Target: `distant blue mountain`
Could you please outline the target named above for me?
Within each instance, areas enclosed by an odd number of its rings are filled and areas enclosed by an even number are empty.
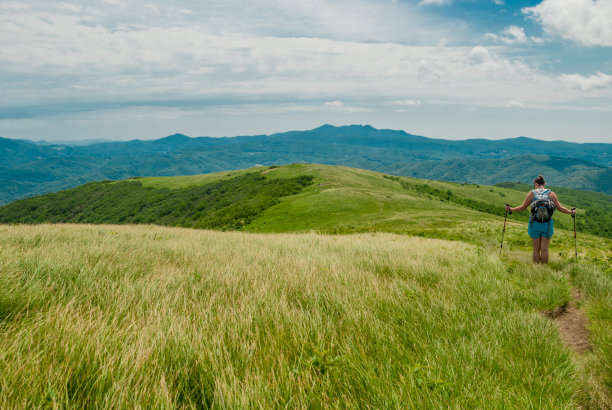
[[[218,138],[202,137],[194,138],[178,134],[155,140],[135,140],[120,142],[100,142],[83,145],[33,143],[29,141],[0,138],[0,204],[25,197],[72,187],[94,180],[127,178],[133,176],[164,176],[205,173],[264,165],[307,162],[349,166],[402,175],[476,183],[494,183],[508,181],[530,182],[539,172],[552,177],[555,185],[581,188],[610,193],[610,167],[612,163],[612,144],[583,144],[560,141],[542,141],[523,137],[500,140],[473,139],[469,140],[454,140],[432,139],[395,130],[376,129],[368,125],[355,125],[340,127],[325,125],[312,130],[260,135]]]

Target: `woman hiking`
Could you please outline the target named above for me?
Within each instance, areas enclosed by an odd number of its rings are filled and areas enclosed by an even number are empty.
[[[525,210],[532,203],[532,209],[528,229],[528,234],[532,238],[533,250],[533,262],[547,264],[549,259],[548,249],[550,240],[554,232],[554,222],[552,218],[552,214],[556,208],[562,212],[574,216],[576,211],[567,209],[561,205],[555,193],[550,190],[545,188],[545,181],[543,176],[539,175],[534,181],[534,189],[528,193],[522,205],[513,208],[506,204],[506,210],[512,212]],[[550,202],[555,206],[551,209]]]

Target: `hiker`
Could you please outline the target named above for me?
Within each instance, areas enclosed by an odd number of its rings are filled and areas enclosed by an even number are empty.
[[[506,204],[506,210],[512,212],[525,210],[532,203],[532,209],[528,229],[528,234],[532,238],[533,250],[533,262],[547,264],[549,259],[548,249],[550,240],[554,232],[554,223],[552,216],[555,209],[568,214],[575,215],[575,209],[569,210],[561,205],[555,193],[550,190],[545,188],[545,181],[543,176],[539,175],[534,181],[534,189],[528,193],[522,205],[513,208]]]

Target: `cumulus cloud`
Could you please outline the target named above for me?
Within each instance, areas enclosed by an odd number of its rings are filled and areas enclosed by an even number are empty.
[[[577,74],[567,74],[559,77],[560,80],[565,87],[579,89],[583,91],[588,91],[595,90],[612,88],[612,76],[599,72],[588,77]]]
[[[508,44],[519,43],[523,43],[527,42],[527,38],[524,31],[522,27],[515,26],[511,26],[504,30],[503,34],[506,35],[501,37],[502,41]]]
[[[493,61],[493,57],[488,49],[482,46],[476,46],[470,50],[467,56],[468,62],[473,65],[479,65],[489,61]]]
[[[545,32],[586,46],[612,46],[612,1],[608,0],[544,0],[536,6],[521,9],[523,13],[541,24]]]
[[[508,27],[499,35],[492,33],[486,33],[485,38],[498,42],[500,41],[506,44],[527,43],[528,39],[524,31],[524,28],[512,25]]]

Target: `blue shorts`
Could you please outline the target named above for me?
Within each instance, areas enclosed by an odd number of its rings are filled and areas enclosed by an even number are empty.
[[[545,222],[543,223],[535,221],[529,221],[528,229],[528,233],[530,237],[536,239],[542,237],[550,239],[554,233],[554,222],[552,218],[549,222]]]

